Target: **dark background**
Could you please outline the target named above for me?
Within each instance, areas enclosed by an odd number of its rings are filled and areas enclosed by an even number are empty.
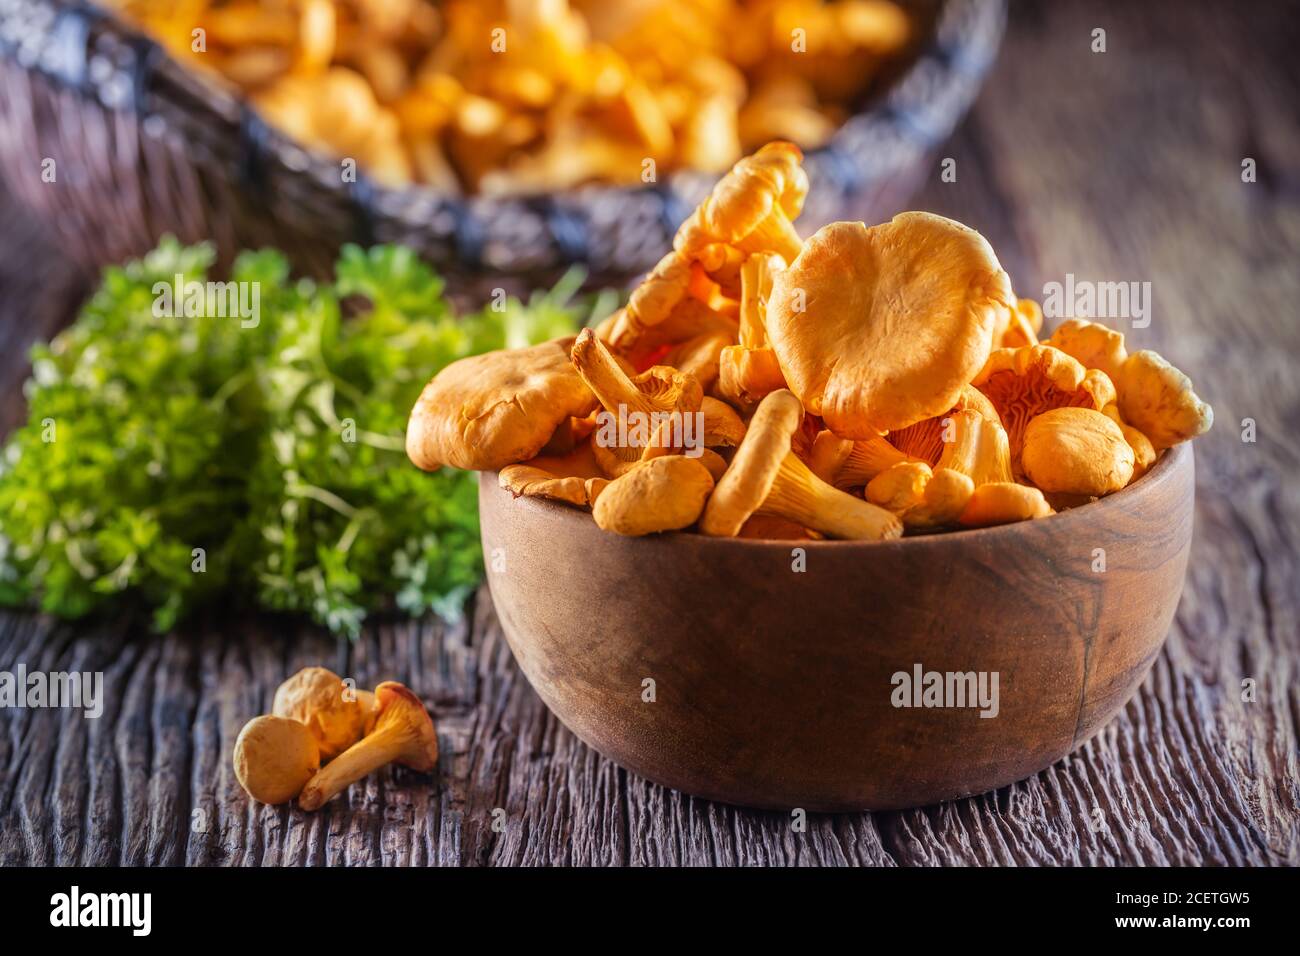
[[[0,667],[107,670],[106,684],[122,689],[99,722],[52,710],[0,714],[0,864],[695,863],[739,864],[1294,864],[1300,861],[1300,575],[1300,453],[1296,422],[1300,420],[1300,9],[1296,3],[1057,1],[1014,5],[1003,53],[972,114],[941,154],[957,159],[957,183],[940,183],[937,166],[912,206],[956,217],[987,235],[1020,292],[1038,297],[1044,283],[1066,277],[1152,282],[1153,323],[1129,336],[1131,348],[1154,347],[1188,373],[1215,410],[1215,427],[1197,442],[1196,538],[1182,602],[1164,651],[1137,696],[1095,740],[1032,779],[981,797],[905,812],[810,817],[808,833],[793,834],[785,814],[745,811],[692,799],[631,776],[581,744],[550,715],[515,668],[483,589],[462,626],[432,621],[385,623],[345,652],[313,630],[252,622],[237,629],[201,621],[187,634],[155,639],[129,620],[73,629],[27,614],[0,615]],[[244,720],[267,709],[276,684],[299,665],[331,663],[363,684],[400,678],[434,704],[444,753],[439,778],[382,772],[317,814],[249,803],[230,772],[229,750]],[[0,199],[0,434],[21,420],[26,345],[67,323],[87,287],[29,221]],[[1107,29],[1107,53],[1089,52],[1095,27]],[[1242,183],[1241,162],[1256,159],[1258,182]],[[1257,422],[1257,442],[1240,440],[1244,418]],[[508,813],[504,833],[490,828],[496,806]],[[1256,681],[1256,702],[1242,702],[1243,679]],[[208,819],[202,832],[190,827],[195,808]]]

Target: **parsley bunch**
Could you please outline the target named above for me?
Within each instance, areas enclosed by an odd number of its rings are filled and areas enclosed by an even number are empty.
[[[236,316],[158,316],[156,283],[207,281],[213,250],[166,240],[143,259],[105,272],[102,285],[70,328],[32,352],[33,375],[26,387],[29,417],[0,454],[0,604],[38,606],[61,617],[78,618],[133,595],[152,609],[154,626],[163,631],[215,595],[238,592],[266,609],[307,614],[334,632],[356,636],[367,614],[392,603],[410,613],[456,613],[482,573],[474,481],[464,472],[421,473],[405,458],[403,433],[409,410],[429,376],[461,356],[570,334],[580,323],[579,311],[569,304],[580,278],[572,276],[525,305],[513,299],[457,319],[445,303],[442,280],[402,247],[344,248],[331,285],[291,279],[285,258],[274,250],[241,254],[229,280],[257,284],[261,308],[255,325]],[[343,317],[344,301],[364,304],[355,318]]]

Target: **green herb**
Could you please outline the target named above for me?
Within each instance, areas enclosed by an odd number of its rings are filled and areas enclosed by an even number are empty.
[[[406,612],[455,614],[481,574],[474,482],[463,472],[421,473],[405,459],[403,433],[409,410],[429,376],[464,355],[571,334],[582,318],[570,301],[581,279],[575,275],[526,304],[507,299],[461,319],[450,314],[439,278],[404,247],[344,248],[332,286],[291,279],[285,258],[275,252],[244,253],[235,263],[229,280],[259,290],[258,321],[216,314],[213,297],[206,298],[202,316],[156,314],[160,284],[207,282],[212,249],[166,241],[143,259],[105,272],[102,286],[70,328],[32,353],[33,375],[26,388],[30,420],[12,435],[0,458],[0,604],[31,604],[63,617],[78,618],[133,595],[152,608],[154,626],[163,631],[215,595],[240,592],[267,609],[307,614],[334,632],[356,636],[367,614],[393,603]],[[343,318],[342,301],[366,303],[356,318]]]

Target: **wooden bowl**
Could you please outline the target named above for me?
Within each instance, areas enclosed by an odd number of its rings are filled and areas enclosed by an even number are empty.
[[[711,538],[686,532],[631,539],[600,531],[588,514],[555,503],[512,497],[490,472],[479,480],[482,535],[495,608],[518,663],[545,703],[581,740],[641,776],[696,796],[755,807],[839,811],[910,807],[975,794],[1014,782],[1047,767],[1091,737],[1126,703],[1148,671],[1165,638],[1181,592],[1192,532],[1194,463],[1188,444],[1168,450],[1146,476],[1119,493],[1085,506],[1032,522],[877,543],[825,541],[779,542]],[[903,681],[919,668],[924,672],[984,673],[987,691],[997,674],[997,716],[982,717],[979,706],[895,707]]]

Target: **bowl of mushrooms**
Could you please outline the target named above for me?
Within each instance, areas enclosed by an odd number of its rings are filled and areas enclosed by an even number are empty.
[[[673,249],[635,289],[626,307],[578,336],[462,360],[432,378],[411,413],[406,451],[417,466],[479,469],[482,535],[494,605],[518,663],[540,696],[577,735],[634,772],[692,794],[746,805],[817,810],[882,809],[925,804],[999,787],[1045,768],[1095,734],[1135,691],[1161,647],[1180,595],[1191,535],[1194,462],[1188,441],[1211,427],[1212,413],[1183,373],[1152,351],[1130,351],[1122,333],[1076,318],[1042,338],[1042,308],[1015,293],[992,248],[974,229],[929,213],[903,213],[882,224],[832,222],[804,239],[795,225],[808,184],[797,147],[776,141],[737,163],[677,231]]]

